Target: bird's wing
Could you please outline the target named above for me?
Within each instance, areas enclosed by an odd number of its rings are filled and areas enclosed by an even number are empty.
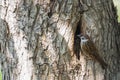
[[[98,54],[98,51],[95,46],[93,42],[91,41],[89,41],[87,42],[83,44],[82,43],[81,49],[82,47],[82,52],[84,52],[90,56],[92,57],[95,56],[93,57],[98,56],[97,52]]]

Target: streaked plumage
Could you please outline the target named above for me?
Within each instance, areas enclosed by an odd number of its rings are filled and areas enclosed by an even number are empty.
[[[102,68],[105,68],[107,65],[103,60],[98,53],[98,51],[95,45],[89,37],[88,35],[83,35],[83,34],[79,36],[81,40],[81,53],[87,57],[88,58],[90,58],[98,61],[102,66]]]

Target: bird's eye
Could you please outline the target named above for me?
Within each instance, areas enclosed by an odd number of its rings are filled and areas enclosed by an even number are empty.
[[[83,40],[86,39],[82,37],[81,39]]]

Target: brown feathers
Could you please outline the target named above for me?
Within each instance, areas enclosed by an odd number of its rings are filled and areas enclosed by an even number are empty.
[[[103,60],[98,53],[98,51],[95,45],[88,35],[86,35],[82,34],[78,36],[81,40],[81,51],[83,55],[90,58],[98,61],[102,66],[102,68],[105,68],[107,65]]]

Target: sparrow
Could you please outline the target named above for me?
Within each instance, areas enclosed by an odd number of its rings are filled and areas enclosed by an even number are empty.
[[[86,58],[90,58],[99,62],[103,69],[105,69],[107,65],[104,61],[100,56],[98,53],[98,50],[93,42],[87,34],[79,34],[81,35],[77,35],[80,39],[81,40],[80,44],[81,48],[81,54],[83,54]]]

